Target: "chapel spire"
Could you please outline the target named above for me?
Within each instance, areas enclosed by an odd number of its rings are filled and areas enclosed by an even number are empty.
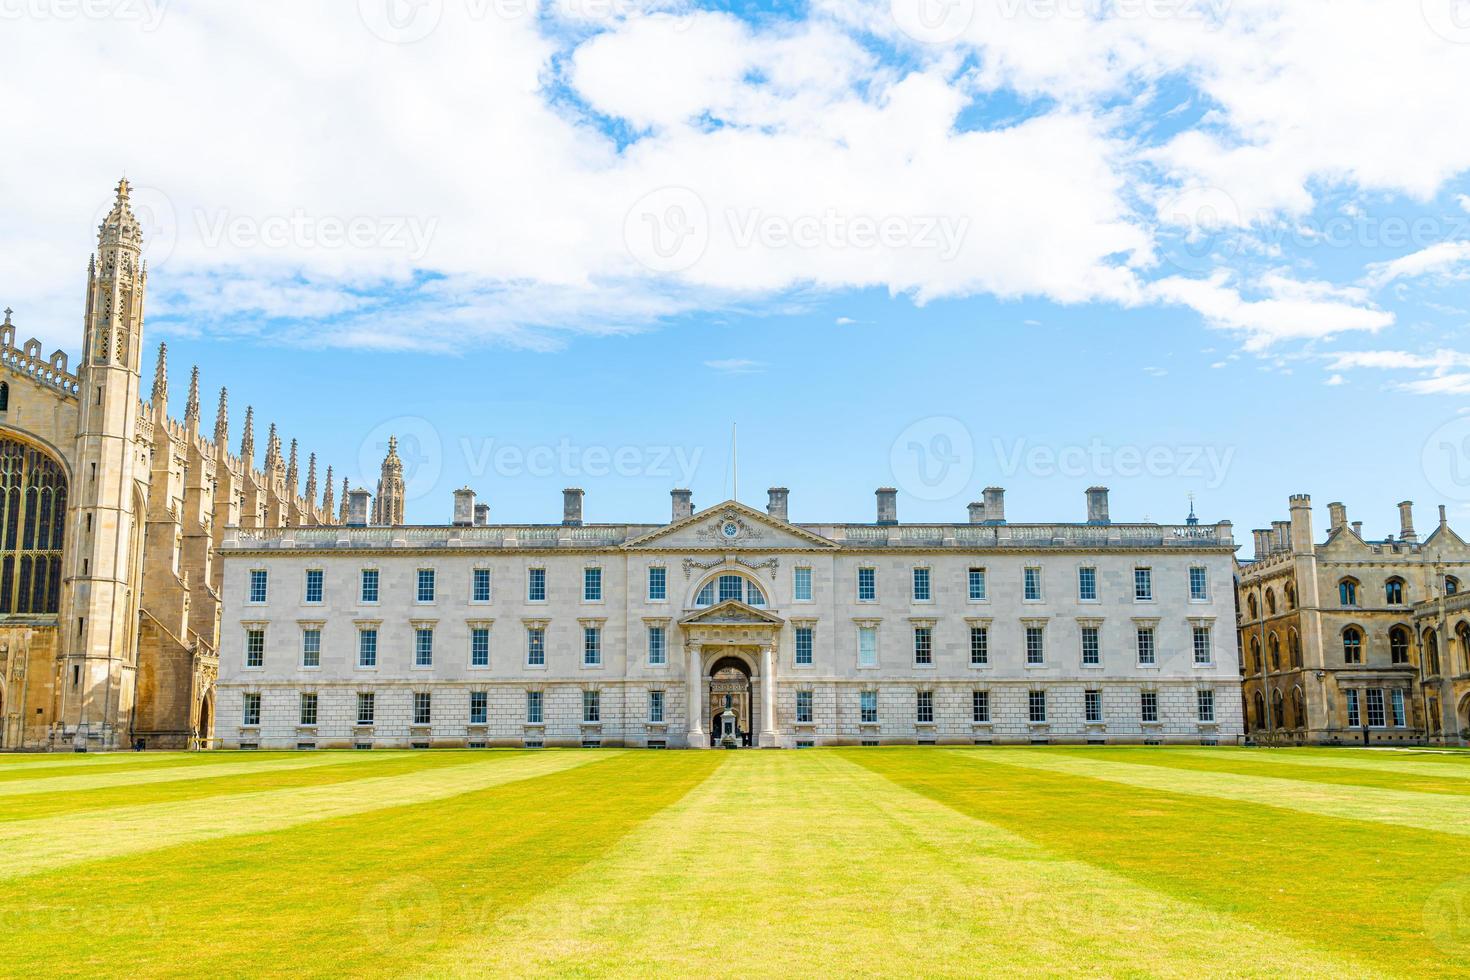
[[[214,431],[214,440],[217,447],[225,447],[228,437],[228,392],[227,387],[222,387],[220,392]]]
[[[334,505],[333,468],[329,465],[326,470],[325,483],[325,488],[321,504],[324,521],[330,523],[333,517]]]
[[[405,491],[403,475],[403,463],[398,454],[396,436],[389,436],[388,451],[382,465],[375,504],[375,518],[374,523],[387,526],[398,526],[404,524],[404,499]]]
[[[184,420],[186,424],[193,423],[196,427],[199,420],[200,412],[199,383],[199,372],[198,365],[193,365],[191,372],[191,377],[188,395],[185,409]]]
[[[168,392],[167,373],[167,343],[160,343],[156,362],[151,399],[155,412],[166,414]]]
[[[245,465],[247,472],[254,467],[255,455],[254,423],[253,418],[253,406],[247,406],[240,452],[241,458]]]
[[[293,497],[298,494],[300,486],[299,479],[298,452],[298,440],[293,438],[290,445],[289,458],[286,474],[286,480],[290,493]]]
[[[317,459],[315,453],[309,454],[306,482],[303,497],[309,507],[315,504],[318,489],[317,480]],[[293,455],[294,453],[294,441],[293,443]]]

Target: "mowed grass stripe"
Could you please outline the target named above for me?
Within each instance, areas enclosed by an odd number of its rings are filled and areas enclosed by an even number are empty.
[[[467,761],[463,753],[376,752],[357,754],[360,760],[351,765],[329,766],[299,766],[254,772],[230,773],[206,779],[114,786],[86,792],[41,793],[7,799],[0,808],[0,826],[10,822],[50,818],[62,815],[141,805],[155,805],[297,787],[322,786],[451,766],[463,766]]]
[[[1369,771],[1390,774],[1470,781],[1470,756],[1444,753],[1416,752],[1405,750],[1369,750],[1347,749],[1318,750],[1291,748],[1256,748],[1224,751],[1267,765],[1278,766],[1283,765]],[[1218,757],[1222,749],[1170,749],[1168,754],[1209,759]]]
[[[522,753],[482,753],[463,753],[466,763],[337,785],[303,787],[168,803],[146,804],[0,825],[0,881],[61,867],[211,838],[265,832],[382,808],[436,800],[585,765],[617,753],[582,750]]]
[[[291,769],[309,769],[323,766],[356,764],[371,761],[372,752],[323,752],[285,756],[209,765],[153,767],[143,771],[134,770],[91,772],[60,777],[0,783],[0,799],[31,794],[102,790],[119,786],[135,786]]]
[[[1339,786],[1278,777],[1239,775],[1223,771],[1198,772],[1133,763],[1123,763],[1021,749],[964,750],[969,757],[1012,766],[1042,770],[1144,788],[1265,805],[1316,814],[1470,837],[1470,805],[1460,798],[1362,786]]]
[[[842,750],[843,754],[895,782],[960,811],[1001,826],[1052,851],[1134,879],[1141,884],[1324,949],[1350,951],[1362,963],[1388,975],[1453,976],[1463,946],[1445,945],[1438,901],[1447,895],[1470,900],[1470,877],[1448,856],[1464,850],[1463,838],[1409,828],[1386,829],[1382,823],[1335,818],[1199,794],[1171,792],[990,761],[999,753],[988,750],[866,750]],[[1249,965],[1259,973],[1285,972],[1269,957]]]
[[[1296,975],[1371,975],[1372,971],[1291,939],[1154,891],[912,792],[828,751],[792,753],[733,753],[712,777],[606,855],[510,914],[486,923],[485,932],[423,964],[424,975],[841,976],[954,976],[1074,973],[1179,976],[1246,974],[1267,968]]]
[[[1348,787],[1359,786],[1407,792],[1470,796],[1470,779],[1423,776],[1413,772],[1398,774],[1388,770],[1356,767],[1325,767],[1304,762],[1299,764],[1286,760],[1269,761],[1259,753],[1265,750],[1220,748],[1214,756],[1200,756],[1172,749],[1120,748],[1059,748],[1054,750],[1059,755],[1088,760],[1099,760],[1197,772],[1215,773],[1226,772],[1238,775],[1292,780]]]
[[[244,976],[393,976],[420,972],[436,951],[472,934],[603,855],[703,780],[724,760],[718,753],[574,752],[533,754],[528,762],[572,765],[499,785],[250,836],[205,840],[89,865],[85,874],[59,871],[24,879],[0,893],[0,963],[17,975],[88,975],[120,972],[149,977]],[[649,915],[668,914],[656,901],[645,908]]]
[[[57,754],[34,757],[34,761],[21,765],[0,764],[0,782],[67,777],[90,772],[142,771],[146,770],[232,763],[245,764],[264,758],[285,758],[303,756],[303,752],[181,752],[166,752],[69,755]],[[11,760],[17,756],[0,756]]]

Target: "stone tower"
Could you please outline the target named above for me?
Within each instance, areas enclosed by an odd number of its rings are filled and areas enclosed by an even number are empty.
[[[374,524],[392,526],[402,525],[404,521],[405,488],[403,476],[403,463],[398,454],[396,436],[390,436],[387,455],[383,461],[374,509]]]
[[[72,612],[72,621],[62,625],[63,651],[59,720],[64,730],[116,744],[117,733],[126,731],[134,698],[136,647],[132,631],[137,618],[140,567],[129,557],[141,553],[142,513],[137,477],[147,458],[138,442],[140,369],[147,273],[142,259],[143,231],[129,204],[130,187],[125,178],[117,185],[115,202],[99,229],[98,249],[89,266],[82,362],[79,368],[79,413],[67,534],[75,546],[68,549],[64,606]]]

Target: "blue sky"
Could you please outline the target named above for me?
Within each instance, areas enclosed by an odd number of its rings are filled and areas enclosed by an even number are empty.
[[[291,438],[359,483],[391,430],[411,449],[411,521],[444,520],[452,488],[472,484],[502,521],[555,521],[564,485],[586,488],[588,520],[665,520],[670,487],[688,482],[702,506],[729,496],[730,424],[739,423],[741,499],[760,505],[770,484],[790,486],[795,520],[871,520],[875,486],[897,484],[904,520],[959,520],[985,485],[1005,485],[1012,520],[1080,520],[1085,486],[1111,485],[1115,520],[1181,520],[1194,494],[1201,518],[1234,520],[1240,534],[1284,514],[1288,493],[1343,500],[1375,536],[1396,530],[1395,502],[1412,497],[1427,528],[1439,502],[1470,526],[1470,361],[1463,335],[1470,304],[1470,143],[1458,94],[1470,87],[1470,41],[1449,0],[1389,6],[1360,0],[1163,0],[1149,6],[1030,0],[856,0],[777,5],[561,0],[524,17],[484,0],[371,0],[319,12],[269,0],[238,10],[193,10],[148,0],[117,0],[93,20],[69,20],[40,5],[6,28],[0,118],[32,148],[0,159],[0,293],[23,332],[76,351],[83,259],[114,180],[126,168],[150,234],[150,341],[168,339],[179,408],[192,362],[202,368],[208,422],[219,384],[230,385],[234,443],[248,403]],[[136,110],[96,117],[97,83],[131,94]]]

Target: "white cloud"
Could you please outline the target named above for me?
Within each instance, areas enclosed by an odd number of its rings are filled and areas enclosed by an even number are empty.
[[[1470,353],[1447,349],[1439,349],[1426,355],[1397,350],[1357,351],[1336,352],[1325,356],[1329,362],[1326,370],[1334,372],[1357,369],[1419,372],[1421,377],[1392,385],[1398,390],[1419,395],[1453,395],[1470,394]]]
[[[1393,260],[1368,266],[1367,282],[1376,287],[1381,287],[1400,279],[1439,276],[1454,278],[1470,278],[1470,241],[1445,241],[1433,245]]]
[[[1266,294],[1265,298],[1248,300],[1223,272],[1205,280],[1171,277],[1152,283],[1147,291],[1152,299],[1186,306],[1201,314],[1210,325],[1243,335],[1245,349],[1259,352],[1282,341],[1318,339],[1345,332],[1380,331],[1395,322],[1391,313],[1340,299],[1337,291],[1323,284],[1298,282],[1276,275],[1259,284]]]
[[[763,372],[766,366],[764,362],[749,359],[731,358],[731,359],[706,360],[703,365],[718,372],[726,374],[746,374]]]
[[[1333,374],[1324,381],[1324,385],[1329,386],[1341,386],[1347,384],[1345,377],[1340,374]]]

